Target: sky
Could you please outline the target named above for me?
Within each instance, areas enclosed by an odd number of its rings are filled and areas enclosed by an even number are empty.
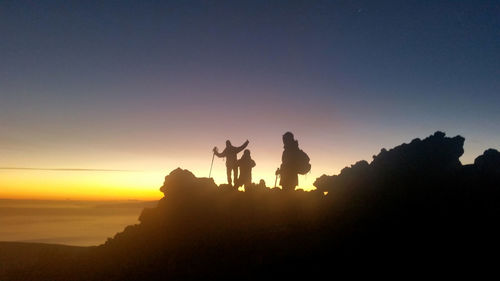
[[[264,179],[269,187],[274,185],[274,172],[281,162],[282,145],[281,136],[287,131],[293,132],[301,148],[311,157],[311,174],[299,177],[299,187],[308,190],[319,175],[336,173],[360,160],[369,160],[383,148],[390,148],[417,137],[424,138],[441,129],[450,136],[461,135],[466,138],[462,163],[470,163],[487,148],[500,148],[500,1],[421,1],[0,1],[0,198],[83,199],[159,199],[164,176],[177,167],[188,169],[201,178],[209,175],[213,146],[223,149],[226,138],[238,146],[248,139],[252,157],[257,164],[253,171],[253,181]],[[225,165],[222,159],[215,159],[212,175],[217,183],[225,183]]]

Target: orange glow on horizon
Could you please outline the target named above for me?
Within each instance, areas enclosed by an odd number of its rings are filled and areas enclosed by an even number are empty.
[[[86,200],[122,200],[126,199],[149,200],[156,200],[162,197],[162,193],[159,191],[162,181],[161,173],[131,172],[133,173],[121,172],[72,172],[50,171],[3,171],[0,181],[0,198],[25,199]]]
[[[164,196],[159,190],[163,183],[165,177],[171,170],[163,172],[110,172],[88,171],[83,172],[69,171],[9,170],[0,172],[0,198],[15,199],[69,200],[158,200]],[[212,173],[212,177],[217,184],[226,183],[225,167],[221,164],[215,164]],[[274,175],[270,173],[254,173],[252,181],[257,183],[260,179],[264,179],[268,187],[274,187]],[[308,175],[299,177],[299,185],[297,189],[311,190],[315,177]],[[188,169],[198,177],[208,177],[207,171]]]
[[[62,200],[158,200],[164,196],[159,190],[163,183],[165,176],[178,167],[189,170],[197,177],[209,177],[211,154],[210,142],[221,146],[222,141],[195,142],[169,148],[174,152],[158,150],[151,154],[132,152],[128,153],[109,150],[85,153],[75,150],[62,152],[52,151],[42,151],[40,155],[30,156],[29,165],[21,155],[12,155],[4,160],[3,167],[54,167],[66,169],[42,170],[27,168],[18,170],[9,168],[0,170],[0,198]],[[314,138],[304,138],[300,145],[311,158],[312,170],[306,175],[299,175],[299,185],[296,189],[310,190],[314,189],[313,182],[323,174],[332,175],[337,173],[344,167],[354,163],[370,154],[371,149],[366,149],[366,154],[357,149],[350,154],[340,145],[333,146],[314,143]],[[274,172],[281,162],[282,146],[280,137],[252,139],[251,146],[252,156],[257,165],[252,171],[252,181],[257,184],[262,178],[268,187],[274,187],[275,179]],[[225,159],[215,157],[211,177],[218,184],[227,183]],[[71,169],[76,167],[96,169],[97,170]],[[61,159],[49,156],[61,153]],[[234,143],[242,143],[241,139],[235,139]],[[193,149],[183,149],[189,146]]]

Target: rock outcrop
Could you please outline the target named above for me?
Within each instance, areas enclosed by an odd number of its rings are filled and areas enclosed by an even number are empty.
[[[425,264],[439,264],[442,271],[449,270],[444,264],[453,264],[453,270],[487,264],[490,254],[500,251],[497,241],[500,234],[497,226],[500,215],[500,153],[492,148],[479,156],[472,165],[462,165],[458,159],[463,153],[464,138],[458,136],[450,138],[440,131],[423,140],[417,139],[388,150],[383,149],[371,162],[360,161],[332,176],[323,175],[315,181],[316,191],[281,192],[267,187],[262,183],[251,188],[251,192],[241,192],[217,186],[211,179],[197,178],[188,170],[176,169],[167,176],[161,190],[165,195],[155,208],[145,209],[140,217],[141,223],[129,227],[76,262],[52,268],[43,268],[43,273],[52,272],[50,280],[185,280],[284,279],[301,277],[314,278],[327,273],[328,277],[343,270],[355,268],[359,270],[375,265],[390,269],[399,268],[422,271]]]

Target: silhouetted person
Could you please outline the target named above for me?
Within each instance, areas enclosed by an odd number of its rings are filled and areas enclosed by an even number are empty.
[[[284,146],[284,150],[282,154],[282,163],[280,167],[275,173],[280,175],[280,184],[284,190],[294,190],[298,183],[298,173],[303,174],[307,173],[310,169],[309,158],[303,151],[299,149],[297,140],[295,140],[293,134],[290,132],[286,132],[282,137]]]
[[[237,165],[239,168],[239,172],[240,174],[237,181],[235,181],[236,188],[237,187],[244,185],[245,186],[245,190],[249,187],[252,182],[252,168],[256,165],[255,161],[251,159],[250,150],[246,149],[245,149],[242,157],[237,161]]]
[[[266,184],[264,180],[262,178],[259,182],[258,187],[261,189],[266,189]]]
[[[242,150],[246,148],[249,142],[248,140],[242,145],[239,147],[234,147],[229,140],[227,140],[225,149],[220,153],[218,152],[218,148],[214,147],[213,151],[216,156],[221,157],[226,157],[226,162],[227,176],[228,184],[232,186],[232,181],[231,174],[233,171],[235,181],[235,185],[238,178],[237,155],[237,153],[241,152]]]

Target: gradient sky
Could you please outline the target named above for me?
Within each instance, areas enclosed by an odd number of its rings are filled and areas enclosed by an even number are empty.
[[[0,1],[0,198],[143,199],[159,198],[163,177],[176,167],[188,168],[198,176],[208,176],[213,145],[223,147],[227,138],[237,145],[248,139],[255,162],[254,181],[264,178],[269,186],[274,185],[274,170],[280,165],[282,148],[281,135],[288,130],[293,132],[313,165],[311,174],[299,178],[301,188],[308,189],[320,174],[334,174],[359,160],[369,160],[383,148],[389,148],[417,137],[423,138],[438,130],[467,138],[462,163],[470,163],[488,147],[500,149],[500,1],[410,1]],[[214,164],[214,178],[219,184],[225,181],[225,163],[217,158]]]

